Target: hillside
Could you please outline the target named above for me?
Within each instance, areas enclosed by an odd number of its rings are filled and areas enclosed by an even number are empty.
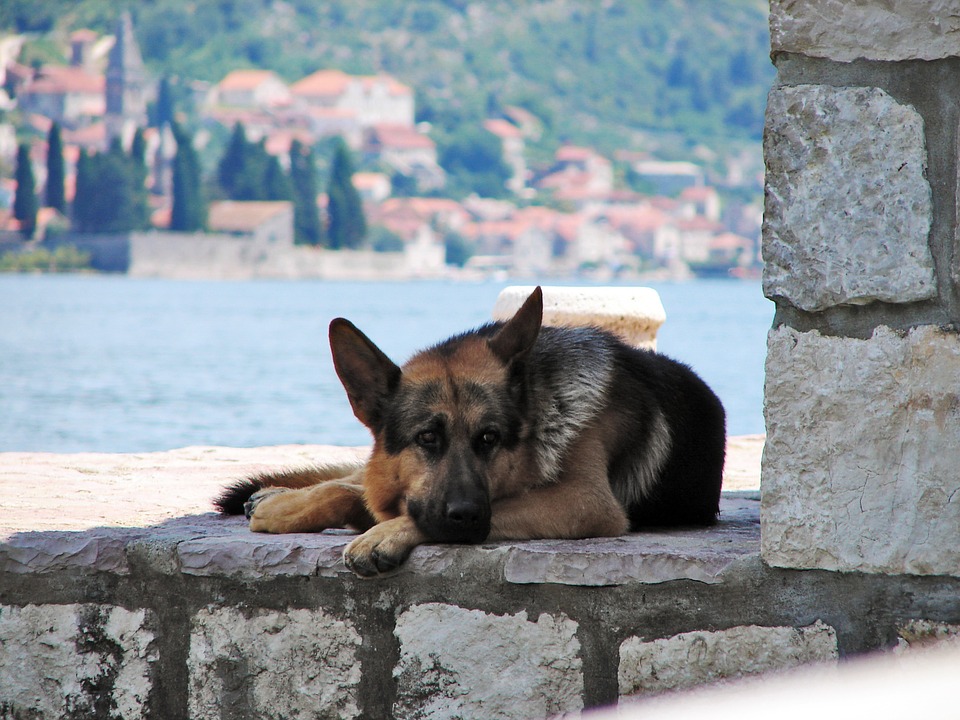
[[[502,105],[520,105],[540,117],[545,130],[538,149],[545,157],[560,140],[589,144],[609,154],[618,149],[657,150],[675,157],[698,142],[720,150],[730,142],[754,144],[759,138],[766,93],[774,74],[768,56],[766,0],[485,0],[410,0],[401,3],[372,0],[257,0],[116,2],[112,0],[8,0],[0,6],[0,30],[32,33],[28,52],[41,61],[51,61],[69,32],[82,27],[110,33],[119,10],[128,5],[146,63],[154,74],[215,82],[233,68],[268,67],[291,82],[317,69],[331,66],[353,73],[389,72],[417,90],[418,120],[431,122],[439,136],[495,113]]]

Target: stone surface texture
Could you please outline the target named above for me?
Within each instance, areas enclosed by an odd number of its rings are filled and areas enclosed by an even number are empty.
[[[927,243],[932,221],[932,192],[925,175],[927,163],[923,120],[914,108],[900,104],[879,88],[802,85],[773,88],[769,94],[765,129],[766,193],[763,233],[764,291],[769,298],[781,297],[802,310],[817,311],[839,305],[861,305],[875,301],[907,303],[933,298],[937,293],[934,263]]]
[[[888,61],[907,60],[932,60],[960,56],[960,11],[955,0],[909,0],[905,2],[851,2],[847,0],[770,0],[771,48],[773,52],[788,52],[846,62],[860,59]]]
[[[398,617],[395,632],[400,644],[400,661],[394,673],[398,686],[398,696],[394,708],[395,718],[441,719],[457,717],[540,718],[582,710],[583,673],[576,623],[561,615],[542,614],[535,620],[528,619],[526,612],[503,616],[437,603],[413,606]]]
[[[741,678],[766,672],[786,670],[813,663],[835,662],[838,657],[836,633],[832,628],[819,621],[808,628],[741,626],[719,631],[700,631],[684,633],[672,637],[648,641],[636,637],[625,639],[620,648],[619,689],[622,703],[637,695],[649,695]]]
[[[769,332],[765,395],[768,434],[763,462],[762,523],[762,557],[773,566],[881,573],[909,573],[923,575],[960,575],[960,473],[960,404],[955,381],[960,375],[960,336],[924,325],[903,335],[880,326],[869,340],[833,337],[782,327]]]
[[[152,633],[146,626],[145,610],[130,611],[110,605],[48,604],[17,607],[0,605],[0,718],[54,718],[99,717],[121,720],[132,720],[145,717],[145,705],[152,685],[151,664],[156,660]]]
[[[25,453],[0,453],[0,487],[13,511],[0,515],[0,570],[18,574],[55,574],[61,572],[130,574],[132,562],[144,563],[160,571],[203,577],[228,577],[251,580],[287,576],[337,576],[346,572],[340,554],[354,536],[345,530],[319,534],[267,535],[250,533],[243,517],[223,518],[211,512],[211,501],[225,485],[260,470],[360,461],[368,449],[321,446],[282,446],[256,449],[198,448],[133,455],[107,454],[58,455]],[[678,531],[671,538],[659,533],[638,533],[625,538],[578,542],[500,543],[468,548],[420,546],[400,572],[429,575],[452,572],[466,559],[508,567],[511,581],[603,585],[688,578],[714,582],[722,571],[740,557],[758,552],[759,472],[764,436],[744,436],[730,439],[725,486],[746,497],[723,497],[723,523],[706,531]]]
[[[946,646],[960,655],[960,624],[951,624],[926,620],[913,620],[900,627],[898,631],[898,640],[893,652],[900,654],[919,649],[927,649],[935,647]]]
[[[585,586],[604,586],[631,583],[657,583],[685,579],[711,584],[721,582],[724,571],[750,555],[757,537],[755,502],[752,495],[746,498],[724,498],[722,502],[722,522],[710,530],[710,541],[705,543],[703,529],[679,529],[648,533],[639,533],[624,537],[580,540],[545,540],[517,543],[510,547],[504,566],[504,580],[513,583],[551,583]]]
[[[246,613],[234,608],[211,608],[202,610],[194,617],[189,650],[189,713],[193,720],[219,720],[224,717],[255,717],[267,720],[279,720],[289,718],[346,719],[359,717],[356,693],[362,670],[355,654],[362,638],[350,624],[320,611],[292,609],[281,612],[260,610]]]
[[[543,286],[543,323],[549,326],[574,326],[595,325],[621,336],[629,343],[639,347],[655,350],[657,333],[667,317],[658,293],[653,288],[639,287],[573,287]],[[493,315],[494,320],[507,320],[518,310],[534,289],[534,286],[510,286],[501,291],[494,306]]]

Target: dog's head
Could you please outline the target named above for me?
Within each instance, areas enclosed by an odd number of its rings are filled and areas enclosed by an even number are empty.
[[[349,321],[337,318],[330,325],[330,341],[335,367],[357,418],[372,431],[375,439],[373,454],[368,464],[365,493],[368,505],[378,521],[408,513],[424,533],[434,541],[474,543],[483,541],[490,531],[491,501],[509,491],[510,479],[523,475],[527,456],[523,449],[525,359],[538,337],[542,320],[542,293],[538,287],[509,321],[458,336],[416,355],[401,369]]]

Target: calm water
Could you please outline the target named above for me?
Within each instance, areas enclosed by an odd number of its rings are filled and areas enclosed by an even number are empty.
[[[330,360],[325,328],[333,316],[347,316],[399,363],[415,350],[452,334],[486,322],[502,284],[294,282],[197,282],[135,279],[119,276],[0,276],[0,450],[141,452],[197,445],[254,446],[291,443],[368,444],[369,436],[353,417]],[[659,350],[692,365],[715,389],[727,408],[730,434],[763,433],[762,390],[765,337],[772,320],[773,305],[762,297],[759,282],[719,281],[656,284],[668,316],[659,336]]]

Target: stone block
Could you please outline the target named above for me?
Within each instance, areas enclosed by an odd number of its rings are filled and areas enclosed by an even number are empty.
[[[932,60],[960,56],[960,17],[955,0],[924,0],[920,2],[888,2],[884,0],[853,2],[846,0],[770,0],[770,30],[772,51],[795,53],[845,62],[861,59],[887,61],[910,60]]]
[[[655,351],[657,331],[667,318],[658,293],[653,288],[637,287],[569,287],[543,286],[543,323],[549,326],[597,326],[619,335],[630,344]],[[494,306],[493,315],[494,320],[507,320],[517,311],[533,290],[534,286],[510,286],[501,291]]]
[[[188,662],[189,678],[189,713],[193,720],[218,720],[223,717],[255,717],[273,720],[284,718],[354,718],[359,716],[357,690],[362,670],[356,655],[362,639],[351,624],[319,610],[292,609],[284,612],[257,610],[244,614],[238,608],[204,608],[193,618]]]
[[[400,646],[400,660],[394,672],[397,683],[397,699],[393,709],[395,718],[439,719],[455,717],[541,718],[582,710],[583,674],[576,623],[563,615],[541,614],[535,622],[528,619],[526,612],[502,616],[444,604],[430,603],[411,607],[399,616],[395,630]]]
[[[932,221],[932,192],[926,177],[926,153],[923,120],[913,107],[902,105],[878,88],[801,85],[775,88],[769,93],[764,142],[766,173],[765,215],[763,227],[764,291],[768,298],[781,297],[802,310],[819,311],[837,305],[863,305],[874,301],[908,303],[937,297],[935,267],[927,241]]]
[[[51,605],[0,606],[0,718],[39,718],[108,717],[115,720],[130,720],[147,717],[147,705],[152,684],[151,665],[156,659],[153,645],[154,635],[146,626],[146,610],[131,611],[111,605]]]
[[[721,522],[709,529],[710,537],[708,542],[703,529],[676,529],[634,534],[625,537],[573,540],[542,540],[517,543],[509,547],[503,570],[504,580],[511,583],[526,584],[546,583],[587,586],[608,586],[638,583],[652,584],[677,580],[691,580],[711,584],[722,582],[726,572],[754,554],[757,541],[755,499],[723,497],[721,504]]]
[[[924,325],[904,334],[880,326],[870,339],[837,338],[781,327],[769,332],[765,390],[767,437],[762,468],[761,557],[773,566],[881,573],[960,576],[960,401],[955,380],[960,376],[960,336]]]
[[[128,533],[106,529],[102,535],[90,537],[70,532],[46,532],[40,537],[22,533],[9,538],[0,547],[0,570],[19,574],[36,573],[55,573],[69,571],[89,573],[106,572],[117,574],[127,574],[129,570],[125,547]]]
[[[951,646],[960,652],[960,625],[924,620],[913,620],[898,628],[898,641],[892,652],[898,654],[919,649],[928,649],[943,646]]]
[[[194,538],[177,543],[176,552],[182,573],[207,577],[224,576],[257,579],[288,575],[313,576],[311,575],[334,576],[346,570],[342,562],[342,550],[356,535],[345,531],[280,535],[255,534],[249,531],[244,517],[227,520],[241,529],[235,534]]]
[[[811,626],[795,628],[791,627],[740,626],[720,631],[698,631],[683,633],[672,637],[648,641],[634,636],[621,643],[618,677],[621,702],[631,696],[656,694],[776,671],[782,671],[812,663],[835,662],[838,657],[837,637],[834,629],[819,621]]]

